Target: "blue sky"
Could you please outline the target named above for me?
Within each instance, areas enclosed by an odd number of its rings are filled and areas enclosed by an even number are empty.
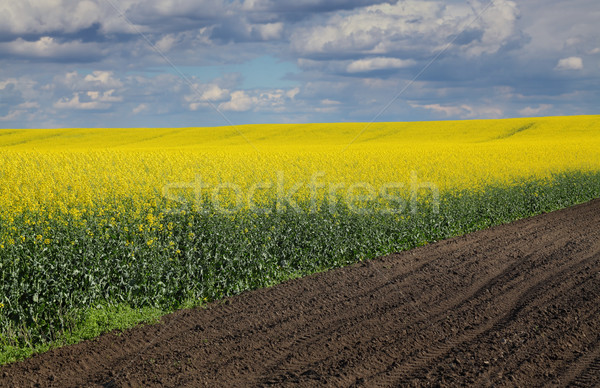
[[[596,0],[513,0],[426,1],[308,0],[282,1],[270,0],[56,0],[45,2],[26,0],[3,0],[0,6],[0,128],[39,127],[95,127],[210,126],[255,123],[439,120],[559,115],[599,114],[600,92],[600,3]]]

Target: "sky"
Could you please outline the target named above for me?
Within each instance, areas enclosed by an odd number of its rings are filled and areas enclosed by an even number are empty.
[[[513,117],[600,114],[600,2],[596,0],[542,0],[394,1],[372,0],[45,0],[2,0],[0,7],[0,128],[103,127],[166,127],[235,125],[257,123],[351,122],[508,118]]]

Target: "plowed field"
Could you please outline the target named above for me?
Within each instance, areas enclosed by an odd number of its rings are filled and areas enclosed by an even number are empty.
[[[342,268],[291,281],[272,288],[249,292],[194,310],[182,310],[163,318],[159,324],[143,326],[121,333],[110,333],[91,341],[58,349],[0,368],[0,386],[77,386],[112,387],[147,386],[263,386],[269,385],[389,386],[459,385],[490,386],[598,386],[600,382],[600,199],[581,205]]]

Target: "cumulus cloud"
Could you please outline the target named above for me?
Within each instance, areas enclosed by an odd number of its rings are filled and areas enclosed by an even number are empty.
[[[448,116],[458,116],[471,108],[465,105],[463,106],[443,106],[439,104],[426,104],[428,105],[411,104],[411,107],[415,108],[419,108],[431,110],[437,113],[442,113]]]
[[[429,110],[439,114],[442,114],[447,117],[464,118],[485,118],[489,119],[502,117],[503,113],[502,109],[492,106],[474,106],[465,104],[457,105],[426,104],[424,105],[411,103],[410,106],[414,108],[419,108]]]
[[[477,40],[470,42],[466,45],[468,54],[476,56],[496,53],[504,44],[508,43],[516,31],[515,24],[520,12],[515,2],[503,0],[504,1],[494,1],[491,7],[484,11],[484,7],[488,2],[479,3],[475,3],[475,14],[469,16],[476,17],[480,17],[479,21],[475,21],[473,29],[482,31],[481,37]]]
[[[4,0],[0,5],[0,35],[10,36],[68,34],[94,29],[103,34],[137,34],[136,29],[145,32],[165,31],[169,32],[180,31],[184,28],[198,28],[221,20],[226,14],[229,5],[223,0],[132,0],[120,1],[116,3],[120,11],[124,13],[128,21],[124,20],[108,1],[100,0],[62,0],[44,1],[18,0]],[[127,21],[134,23],[135,29]]]
[[[555,68],[557,70],[582,70],[583,68],[583,62],[582,58],[578,57],[567,57],[569,58],[564,58],[559,60],[558,63]]]
[[[186,95],[184,98],[190,110],[195,111],[203,107],[210,108],[212,103],[224,101],[230,98],[230,90],[222,87],[218,84],[224,80],[217,80],[217,82],[203,84],[199,83],[194,84],[191,91],[191,94]]]
[[[275,23],[269,23],[257,25],[254,26],[258,32],[258,33],[262,40],[273,40],[281,38],[283,31],[284,24],[280,22]]]
[[[177,41],[177,39],[174,34],[167,34],[158,40],[155,44],[155,45],[161,52],[165,53],[171,50],[171,49]]]
[[[0,90],[4,90],[3,94],[6,98],[9,92],[19,96],[19,98],[27,100],[35,100],[39,96],[39,92],[36,88],[38,83],[30,77],[26,76],[23,76],[18,78],[11,77],[4,80],[0,80]]]
[[[99,125],[195,125],[200,116],[205,124],[224,124],[221,115],[209,114],[215,105],[242,121],[345,120],[368,121],[416,75],[420,76],[379,119],[396,120],[522,116],[559,113],[564,114],[597,113],[600,68],[596,65],[600,39],[597,0],[531,0],[526,2],[496,0],[484,11],[489,0],[450,1],[432,0],[234,0],[123,0],[117,4],[136,28],[131,27],[105,0],[54,0],[47,2],[24,0],[0,1],[0,114],[5,126],[94,125],[96,116]],[[194,92],[135,31],[140,31],[195,83]],[[420,70],[452,40],[446,51],[421,74]],[[507,88],[510,92],[498,93],[499,88]]]
[[[116,91],[113,89],[104,92],[94,91],[89,91],[88,90],[87,95],[92,101],[107,102],[120,102],[124,99],[120,96],[115,96],[112,94]]]
[[[328,12],[353,9],[359,7],[371,5],[378,3],[389,2],[393,2],[388,0],[302,0],[288,1],[266,0],[243,0],[242,9],[246,11],[254,11],[284,13],[295,13],[302,12],[306,13],[313,12]]]
[[[236,91],[230,94],[232,95],[230,100],[219,105],[219,109],[223,111],[238,111],[238,112],[250,110],[257,101],[258,100],[247,95],[245,91]]]
[[[161,29],[179,30],[193,26],[197,28],[204,27],[212,24],[216,21],[222,20],[231,8],[227,1],[221,0],[131,0],[128,2],[120,5],[125,12],[129,20],[138,25],[145,26],[151,26]]]
[[[7,115],[1,116],[0,117],[0,121],[12,121],[17,119],[23,114],[27,112],[24,110],[11,110]]]
[[[339,110],[341,106],[342,105],[340,101],[333,100],[329,99],[324,99],[319,102],[319,106],[316,107],[315,110],[320,113],[333,113],[339,111]]]
[[[457,45],[470,55],[494,54],[509,40],[515,31],[515,22],[519,13],[516,5],[513,1],[499,0],[482,14],[483,3],[473,2],[476,7],[470,7],[460,4],[447,4],[436,1],[425,1],[407,0],[391,4],[382,4],[361,8],[345,15],[333,15],[325,25],[316,25],[299,29],[292,34],[291,40],[292,46],[299,55],[306,57],[345,53],[350,54],[382,54],[398,52],[416,51],[435,52],[448,42],[450,37],[466,31],[462,39],[456,39]]]
[[[14,85],[18,83],[18,80],[14,78],[9,78],[3,81],[0,81],[0,90],[2,90],[6,88],[10,85]]]
[[[123,86],[123,83],[118,79],[114,77],[114,72],[110,71],[93,71],[92,73],[85,76],[84,81],[93,85],[97,87],[108,88],[119,88]]]
[[[286,92],[285,94],[290,100],[294,100],[296,96],[300,92],[300,88],[296,88],[298,87],[291,89]]]
[[[258,111],[280,112],[286,109],[286,101],[293,100],[299,92],[299,88],[295,88],[288,90],[278,89],[245,91],[241,90],[235,91],[231,93],[230,100],[219,104],[218,108],[223,111],[229,111],[242,112],[251,110]]]
[[[90,91],[84,94],[82,93],[74,93],[72,98],[63,98],[53,104],[54,107],[60,109],[70,109],[93,110],[102,110],[110,108],[112,103],[123,101],[122,97],[113,95],[114,90],[104,91],[106,92]],[[85,99],[84,101],[79,100],[81,95],[84,95]]]
[[[19,109],[33,109],[40,108],[40,104],[38,102],[34,101],[27,101],[17,105],[18,110]]]
[[[0,43],[0,54],[8,55],[15,57],[30,59],[44,59],[62,61],[75,61],[88,62],[101,58],[104,54],[103,50],[99,49],[97,45],[93,43],[82,43],[81,41],[59,42],[54,37],[45,36],[36,41],[29,41],[19,38],[13,41],[9,42]]]
[[[59,86],[74,91],[88,92],[89,91],[103,91],[119,89],[124,85],[121,79],[117,78],[113,71],[93,71],[89,74],[85,75],[80,74],[78,71],[72,71],[55,77],[53,85],[56,87]]]
[[[229,95],[229,90],[225,89],[213,84],[208,87],[202,94],[200,98],[201,101],[220,101],[226,99]]]
[[[72,32],[88,27],[100,21],[103,15],[97,2],[88,0],[79,1],[69,0],[41,1],[32,2],[27,0],[4,0],[0,6],[0,33],[20,35],[27,34],[42,34],[59,31]]]
[[[357,60],[352,62],[347,66],[346,70],[350,73],[367,72],[376,70],[395,69],[407,67],[412,66],[417,63],[412,59],[404,60],[396,58],[380,57],[376,57],[374,58],[370,58]]]
[[[55,102],[53,106],[58,109],[72,109],[91,110],[108,109],[110,106],[110,104],[99,102],[101,101],[80,101],[80,93],[75,93],[71,99],[65,98],[58,100],[60,101]]]
[[[148,110],[148,105],[143,103],[138,105],[132,110],[132,112],[135,116],[136,115],[144,111]]]
[[[529,106],[518,111],[518,112],[521,116],[530,117],[538,115],[542,112],[546,111],[552,108],[554,106],[550,104],[541,104],[536,107],[529,107]]]

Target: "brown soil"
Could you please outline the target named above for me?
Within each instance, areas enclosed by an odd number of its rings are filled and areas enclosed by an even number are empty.
[[[202,309],[180,311],[163,318],[160,324],[136,328],[120,334],[112,333],[80,344],[50,351],[25,361],[0,368],[0,386],[86,386],[109,387],[151,386],[264,386],[269,385],[336,386],[453,386],[466,384],[476,386],[600,386],[600,199],[589,203],[336,270],[288,282],[272,288],[245,293]]]

